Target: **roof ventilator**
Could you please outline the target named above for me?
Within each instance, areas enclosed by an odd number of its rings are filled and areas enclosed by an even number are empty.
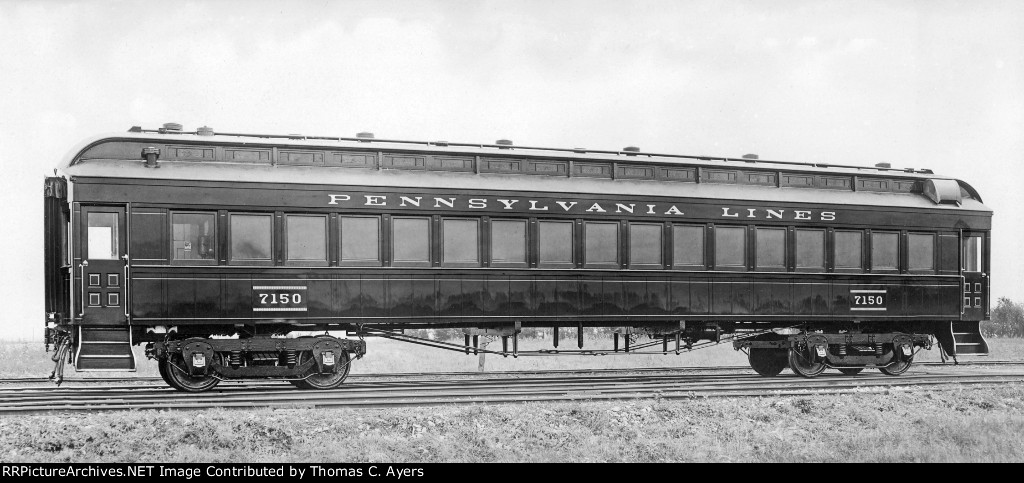
[[[371,142],[374,138],[374,134],[371,132],[360,132],[356,134],[357,140],[361,142]]]
[[[936,204],[952,204],[961,205],[962,201],[962,193],[958,182],[950,179],[925,179],[923,193]]]
[[[624,148],[623,149],[627,156],[634,156],[638,153],[640,152],[640,148],[636,146],[628,146]]]
[[[141,155],[145,162],[144,167],[149,168],[159,168],[158,161],[161,151],[159,148],[151,147],[147,147],[142,149]]]
[[[742,159],[754,161],[759,160],[759,156],[757,154],[749,153],[751,154],[746,154],[741,157]]]
[[[158,129],[159,134],[172,133],[180,133],[184,127],[178,123],[165,123],[162,127]]]
[[[513,146],[513,142],[512,140],[504,139],[498,139],[495,143],[499,148],[500,149],[509,149]]]
[[[214,129],[208,126],[201,126],[203,127],[198,128],[196,132],[197,135],[202,136],[213,136],[214,134]]]

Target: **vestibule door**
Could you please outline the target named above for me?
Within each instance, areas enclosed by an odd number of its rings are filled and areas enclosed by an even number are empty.
[[[81,210],[80,227],[81,256],[82,260],[78,267],[80,279],[79,302],[80,315],[83,324],[96,325],[119,325],[127,323],[125,294],[127,253],[126,240],[125,211],[124,207],[96,206],[83,206]]]

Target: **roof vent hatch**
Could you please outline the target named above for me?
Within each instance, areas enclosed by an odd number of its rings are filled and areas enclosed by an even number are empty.
[[[950,179],[925,179],[923,193],[936,204],[955,204],[959,206],[962,202],[962,193],[958,182]]]

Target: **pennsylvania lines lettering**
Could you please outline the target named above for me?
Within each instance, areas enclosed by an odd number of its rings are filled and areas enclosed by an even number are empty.
[[[685,205],[665,203],[612,202],[607,201],[559,200],[504,198],[492,198],[457,196],[438,196],[367,194],[328,194],[327,205],[336,205],[340,207],[396,208],[410,210],[421,209],[484,210],[489,211],[556,214],[561,213],[586,214],[607,214],[684,217],[690,210],[692,218],[753,219],[770,219],[808,221],[836,221],[836,212],[832,211],[774,208],[722,206],[717,210],[704,205],[689,207]]]

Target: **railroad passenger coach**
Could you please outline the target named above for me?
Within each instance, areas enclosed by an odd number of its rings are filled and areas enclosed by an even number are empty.
[[[285,379],[302,388],[334,388],[344,381],[351,363],[367,351],[363,337],[372,334],[476,354],[480,335],[501,337],[503,355],[519,355],[517,337],[523,327],[552,328],[576,329],[578,349],[542,351],[548,354],[658,351],[680,353],[701,344],[729,341],[747,354],[753,370],[768,377],[788,368],[809,378],[831,367],[852,375],[869,366],[894,375],[908,370],[915,353],[937,342],[945,356],[987,354],[978,324],[989,316],[990,212],[971,185],[924,170],[830,165],[646,153],[632,147],[619,151],[520,147],[502,139],[494,145],[380,140],[365,132],[354,138],[223,134],[204,127],[190,133],[171,123],[161,128],[97,137],[74,150],[55,176],[45,180],[46,343],[55,345],[58,375],[65,359],[78,370],[135,370],[132,345],[143,344],[171,387],[201,392],[228,378]],[[416,328],[458,328],[466,334],[464,344],[425,340],[403,332]],[[583,349],[582,334],[589,327],[615,328],[611,349]]]

